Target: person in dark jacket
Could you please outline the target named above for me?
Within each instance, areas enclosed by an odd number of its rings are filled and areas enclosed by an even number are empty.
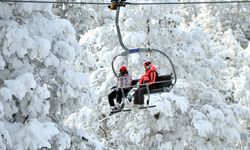
[[[128,72],[126,66],[121,66],[120,68],[120,72],[118,76],[117,86],[115,86],[115,90],[112,91],[108,96],[108,98],[109,104],[111,108],[111,112],[116,111],[120,109],[125,105],[121,103],[122,101],[123,93],[125,97],[126,95],[129,91],[131,89],[132,79],[131,75]],[[116,98],[117,105],[115,105],[114,100]]]
[[[144,62],[145,73],[142,75],[139,81],[139,83],[140,87],[135,91],[134,98],[134,104],[140,104],[138,105],[144,104],[144,94],[148,93],[147,92],[146,84],[147,86],[148,84],[149,88],[151,88],[155,85],[151,85],[156,82],[157,75],[156,68],[150,61],[145,61],[147,62]]]

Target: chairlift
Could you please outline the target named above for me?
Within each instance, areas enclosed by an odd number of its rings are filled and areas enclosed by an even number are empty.
[[[124,0],[121,1],[117,0],[114,2],[116,3],[112,3],[112,5],[117,4],[115,7],[115,9],[110,9],[112,10],[116,10],[116,18],[115,23],[117,31],[119,42],[121,46],[125,51],[115,56],[112,61],[112,70],[115,76],[118,77],[118,76],[114,68],[114,64],[115,60],[119,57],[125,57],[132,54],[139,53],[155,52],[160,54],[167,58],[167,59],[171,65],[172,70],[170,74],[167,74],[158,76],[157,81],[151,85],[155,85],[151,87],[150,89],[146,83],[148,98],[148,100],[149,102],[150,94],[157,93],[168,92],[172,89],[175,84],[177,80],[177,78],[174,66],[170,58],[163,52],[157,49],[143,48],[138,48],[128,49],[124,44],[122,40],[121,34],[119,26],[119,18],[120,6],[124,6]],[[136,79],[132,81],[132,86],[134,86],[138,83],[139,79]],[[123,91],[123,98],[125,98],[125,95]]]

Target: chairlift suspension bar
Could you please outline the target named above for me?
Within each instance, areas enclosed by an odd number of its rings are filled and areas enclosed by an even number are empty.
[[[116,18],[115,23],[117,31],[118,37],[119,42],[121,46],[125,51],[129,51],[129,50],[124,44],[122,40],[120,29],[119,24],[119,20],[120,6],[118,6],[116,12]]]
[[[125,51],[126,52],[124,52],[119,55],[115,56],[113,60],[112,61],[112,70],[114,73],[117,78],[116,70],[115,72],[114,65],[114,60],[119,56],[123,56],[129,53],[129,49],[125,46],[122,40],[121,33],[119,25],[119,19],[120,9],[120,5],[118,5],[114,8],[116,11],[116,17],[115,22],[118,38],[119,42],[121,46]],[[115,6],[117,3],[120,4],[121,2],[122,1],[118,0],[116,4],[115,2]],[[111,5],[114,4],[113,2]],[[113,7],[111,6],[110,6],[108,7]]]

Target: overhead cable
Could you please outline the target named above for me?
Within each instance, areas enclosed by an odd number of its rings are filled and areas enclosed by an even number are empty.
[[[237,1],[203,1],[185,2],[144,2],[136,3],[124,2],[124,4],[129,5],[188,5],[205,4],[222,4],[239,3],[250,3],[250,1],[249,0],[245,0],[239,1],[239,0]],[[108,5],[111,3],[103,2],[86,2],[68,1],[46,1],[40,0],[36,1],[32,0],[0,0],[0,2],[4,2],[21,3],[40,3],[57,4],[71,4],[88,5]]]

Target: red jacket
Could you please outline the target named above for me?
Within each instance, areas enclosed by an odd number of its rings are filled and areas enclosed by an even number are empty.
[[[156,82],[156,78],[157,74],[156,73],[156,69],[154,65],[152,64],[151,63],[151,68],[145,72],[144,76],[143,74],[139,81],[140,85],[143,84],[148,83],[146,84],[150,85]]]

